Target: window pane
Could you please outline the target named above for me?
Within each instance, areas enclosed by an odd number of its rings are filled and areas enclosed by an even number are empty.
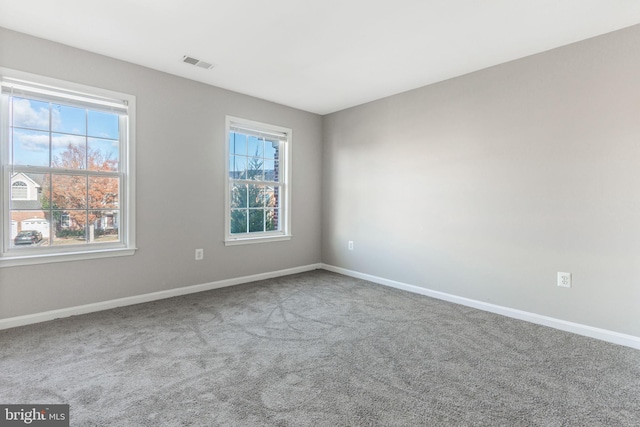
[[[52,179],[53,181],[51,199],[52,199],[52,207],[59,209],[87,209],[87,177],[80,175],[71,175],[53,174]],[[86,221],[82,221],[81,226],[86,225]]]
[[[98,243],[115,242],[119,241],[119,210],[96,210],[89,212],[89,228],[88,243]]]
[[[238,209],[232,209],[231,212],[230,233],[234,234],[241,233],[247,233],[247,210],[243,209],[242,210]]]
[[[268,209],[264,211],[266,216],[265,221],[265,225],[266,231],[274,231],[279,230],[278,226],[277,211],[276,209]]]
[[[277,171],[275,169],[275,162],[272,160],[265,160],[264,163],[264,171],[265,177],[263,178],[267,181],[278,182],[279,178]]]
[[[88,136],[91,136],[101,138],[119,140],[119,116],[115,114],[106,113],[88,110]]]
[[[277,187],[265,187],[265,196],[264,194],[265,202],[265,206],[268,207],[277,207],[278,205],[278,196],[277,198],[279,188]]]
[[[29,210],[19,211],[15,210],[10,212],[10,245],[17,248],[39,246],[44,246],[48,245],[49,233],[49,222],[45,214],[42,210]]]
[[[58,132],[79,135],[86,135],[86,110],[82,108],[73,107],[62,105],[52,104],[51,116],[52,118],[52,130]]]
[[[50,128],[49,124],[50,120],[49,103],[22,98],[15,97],[13,100],[12,110],[13,116],[13,126],[37,130],[44,130],[48,131]]]
[[[249,232],[260,232],[264,231],[264,209],[249,209]]]
[[[233,184],[231,189],[230,200],[230,204],[232,208],[245,208],[248,206],[247,185],[245,184]]]
[[[267,141],[265,141],[265,147],[264,158],[272,160],[278,157],[277,156],[279,146],[279,142]]]
[[[250,208],[255,207],[264,207],[264,202],[265,192],[263,186],[256,185],[250,184],[252,185],[248,185],[248,200]]]
[[[86,233],[87,211],[83,210],[62,211],[58,210],[54,210],[52,214],[54,226],[52,246],[86,244]]]
[[[93,177],[89,177],[89,209],[117,209],[119,206],[118,194],[119,196],[119,178],[103,177]]]
[[[264,180],[264,160],[260,157],[251,157],[248,162],[247,169],[247,179],[260,181]]]
[[[40,131],[13,129],[13,162],[17,165],[44,166],[49,167],[49,133]]]
[[[85,137],[62,134],[52,134],[52,166],[54,167],[72,169],[86,169],[86,139]]]
[[[243,156],[230,156],[230,166],[229,168],[230,178],[235,179],[246,179],[247,158]]]
[[[253,136],[248,136],[248,156],[263,157],[264,149],[264,140]]]
[[[56,207],[51,205],[51,174],[43,174],[41,180],[42,180],[42,184],[39,199],[42,209],[47,210]]]
[[[94,138],[88,138],[88,170],[113,171],[117,171],[119,167],[119,141],[115,140]]]
[[[11,176],[11,180],[12,184],[11,191],[10,208],[14,210],[42,210],[42,202],[41,197],[44,190],[44,174],[24,173],[18,173]]]
[[[247,154],[246,135],[231,132],[229,138],[230,155],[242,155],[246,156]]]

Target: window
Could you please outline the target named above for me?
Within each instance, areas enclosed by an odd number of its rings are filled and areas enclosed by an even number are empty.
[[[62,228],[66,228],[70,227],[70,215],[67,213],[62,213],[60,217],[61,219],[60,224]]]
[[[1,103],[0,116],[2,175],[0,179],[2,199],[0,230],[3,236],[0,266],[8,266],[112,256],[131,255],[135,249],[133,190],[133,130],[135,97],[131,96],[0,68]],[[24,230],[37,230],[43,234],[41,241],[30,245],[18,240],[13,235]]]
[[[226,224],[225,241],[227,245],[290,239],[289,156],[292,130],[285,128],[227,116],[226,126],[227,134],[227,149],[226,176],[228,180],[226,195]]]
[[[26,183],[22,181],[16,181],[12,184],[12,188],[11,197],[14,200],[24,200],[28,198],[28,188]]]

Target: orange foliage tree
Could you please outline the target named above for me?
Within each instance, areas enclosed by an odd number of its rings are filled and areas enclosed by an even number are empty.
[[[68,214],[71,221],[70,228],[79,229],[84,229],[87,224],[94,224],[102,215],[101,209],[116,209],[118,205],[119,179],[116,177],[96,175],[73,174],[72,170],[111,171],[117,171],[117,161],[99,150],[88,149],[83,145],[77,145],[69,144],[66,150],[52,160],[52,167],[66,169],[65,174],[56,174],[44,176],[43,207],[47,209],[51,207],[55,218],[59,219],[63,212]]]

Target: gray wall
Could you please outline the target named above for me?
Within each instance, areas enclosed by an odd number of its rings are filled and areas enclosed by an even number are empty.
[[[640,336],[640,258],[640,172],[640,84],[640,26],[631,28],[326,116],[321,117],[0,28],[0,66],[137,95],[137,250],[136,256],[0,269],[0,319],[321,262],[465,297],[633,335]],[[293,238],[290,242],[232,247],[223,246],[223,206],[224,116],[228,114],[293,128]],[[556,271],[573,272],[573,289],[556,288]],[[194,248],[205,248],[205,261],[194,262]],[[355,251],[347,251],[347,240],[355,240]],[[323,197],[321,237],[320,191]]]
[[[117,258],[0,269],[0,319],[214,281],[318,263],[321,259],[320,215],[321,207],[319,196],[321,189],[321,137],[322,117],[195,82],[0,28],[0,66],[135,95],[137,100],[137,245],[139,249],[134,256]],[[224,188],[225,118],[226,114],[292,128],[294,137],[292,145],[292,241],[229,247],[223,246],[224,218]],[[195,262],[194,248],[205,248],[205,261]]]
[[[627,29],[325,116],[323,128],[324,158],[323,261],[328,264],[447,293],[640,337],[640,25]],[[572,272],[574,284],[570,290],[556,287],[556,272]],[[347,240],[355,241],[354,252],[347,251]]]

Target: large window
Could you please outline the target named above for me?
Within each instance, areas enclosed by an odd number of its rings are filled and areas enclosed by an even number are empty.
[[[228,182],[226,201],[226,226],[225,241],[227,245],[289,239],[290,235],[289,169],[288,164],[292,130],[285,128],[227,116],[227,158],[226,175]]]
[[[2,69],[0,118],[2,175],[1,181],[2,207],[1,215],[2,247],[0,266],[7,266],[132,254],[134,249],[133,198],[133,118],[135,98],[131,96]],[[25,239],[33,231],[37,231],[37,239]]]

